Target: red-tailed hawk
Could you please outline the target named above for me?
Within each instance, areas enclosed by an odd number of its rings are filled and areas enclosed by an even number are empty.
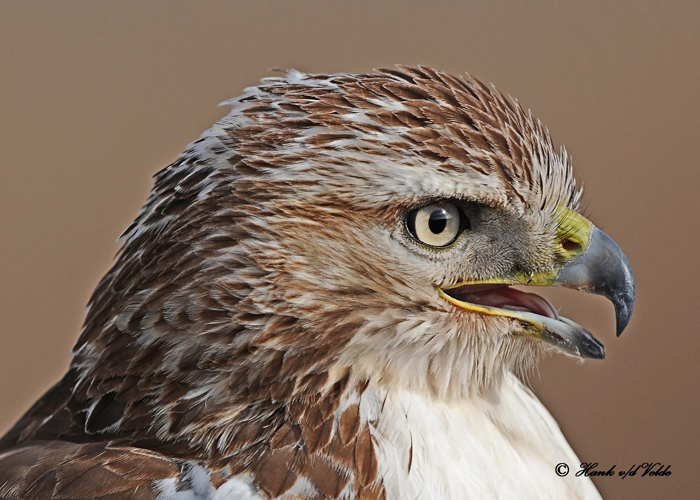
[[[588,478],[555,475],[556,463],[579,464],[552,417],[518,378],[551,349],[586,358],[604,358],[604,347],[582,327],[561,316],[547,300],[508,285],[559,285],[604,295],[615,304],[618,335],[629,322],[634,302],[634,281],[626,259],[614,242],[577,212],[579,195],[565,151],[556,152],[545,128],[516,102],[472,78],[458,78],[424,67],[399,67],[374,74],[307,75],[292,71],[283,77],[269,78],[228,103],[233,111],[189,146],[175,162],[156,175],[153,191],[133,224],[125,231],[119,259],[94,291],[69,372],[0,440],[0,497],[6,499],[366,499],[599,498]]]

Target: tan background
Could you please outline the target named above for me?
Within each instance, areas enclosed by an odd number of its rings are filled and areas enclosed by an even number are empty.
[[[148,194],[151,175],[177,157],[187,144],[227,111],[216,104],[239,93],[275,67],[321,72],[356,72],[397,63],[422,63],[455,73],[468,71],[516,97],[549,127],[557,143],[568,145],[578,175],[585,183],[590,217],[619,243],[632,263],[638,282],[637,311],[622,339],[614,339],[612,308],[603,300],[569,292],[556,299],[563,311],[592,329],[608,348],[608,360],[582,364],[561,355],[547,361],[532,378],[536,391],[554,414],[582,460],[623,469],[649,460],[671,465],[671,477],[602,478],[595,481],[607,498],[692,498],[699,488],[700,452],[698,378],[699,265],[698,188],[700,181],[700,1],[628,1],[602,2],[553,0],[530,2],[415,2],[411,1],[353,2],[0,2],[0,318],[0,434],[41,394],[59,378],[69,364],[69,351],[78,336],[87,298],[117,250],[115,239],[135,215]]]

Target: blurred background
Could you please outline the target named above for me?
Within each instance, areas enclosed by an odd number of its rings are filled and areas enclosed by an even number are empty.
[[[671,466],[671,477],[596,477],[595,482],[605,498],[698,498],[700,399],[697,386],[700,374],[699,295],[700,196],[700,2],[694,1],[430,1],[258,1],[64,2],[0,1],[0,399],[0,434],[4,433],[32,402],[61,377],[70,362],[70,350],[79,335],[87,298],[118,250],[115,240],[137,214],[149,191],[151,175],[175,159],[187,144],[228,111],[216,104],[239,93],[275,68],[294,68],[308,72],[362,72],[396,63],[429,65],[452,73],[468,72],[512,95],[546,124],[557,144],[565,144],[585,188],[586,214],[621,246],[632,264],[638,284],[638,301],[631,325],[620,339],[615,339],[613,309],[606,300],[561,290],[551,296],[562,313],[582,323],[607,345],[607,360],[583,363],[558,355],[547,360],[529,380],[583,461],[624,470],[647,461]]]

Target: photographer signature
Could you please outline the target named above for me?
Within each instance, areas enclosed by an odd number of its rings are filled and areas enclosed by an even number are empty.
[[[575,474],[576,477],[582,476],[593,477],[598,476],[609,477],[618,476],[623,479],[629,476],[652,477],[664,477],[672,475],[671,469],[671,465],[665,465],[658,462],[645,462],[639,465],[635,464],[631,466],[628,470],[622,470],[616,471],[617,464],[612,465],[608,470],[596,469],[600,465],[596,462],[590,463],[580,463],[580,469]],[[568,475],[569,471],[568,465],[564,463],[559,463],[555,468],[555,473],[561,477]]]

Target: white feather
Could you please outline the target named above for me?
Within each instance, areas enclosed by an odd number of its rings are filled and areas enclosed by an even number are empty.
[[[377,420],[372,434],[377,443],[379,477],[386,489],[387,499],[437,500],[500,499],[600,499],[599,495],[589,479],[571,474],[563,478],[555,475],[555,466],[562,461],[574,469],[579,462],[552,417],[530,391],[514,375],[508,375],[499,388],[482,395],[448,403],[422,393],[394,388],[370,388],[362,395],[361,416],[366,421]]]

